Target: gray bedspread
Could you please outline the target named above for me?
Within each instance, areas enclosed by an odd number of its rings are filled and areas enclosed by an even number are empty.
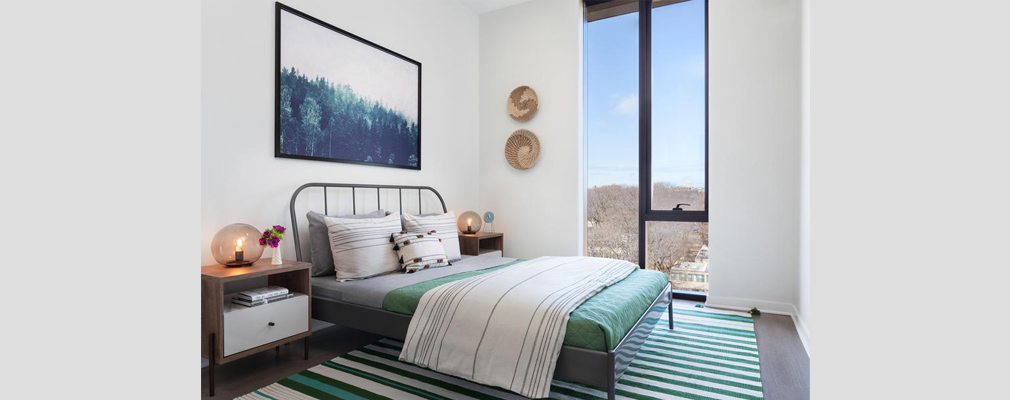
[[[333,301],[341,301],[376,308],[382,308],[382,304],[385,297],[390,291],[413,284],[458,273],[485,269],[494,267],[517,260],[514,258],[506,258],[495,255],[483,255],[481,256],[464,256],[464,259],[454,262],[452,266],[424,270],[409,274],[396,272],[360,280],[338,282],[334,275],[311,278],[312,290],[312,297]]]

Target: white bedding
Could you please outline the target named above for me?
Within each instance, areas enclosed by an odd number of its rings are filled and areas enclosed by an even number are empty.
[[[412,319],[399,360],[484,384],[501,387],[531,398],[547,397],[555,367],[563,342],[570,313],[586,300],[605,288],[623,279],[639,267],[626,261],[587,257],[541,257],[484,274],[444,284],[424,294]]]

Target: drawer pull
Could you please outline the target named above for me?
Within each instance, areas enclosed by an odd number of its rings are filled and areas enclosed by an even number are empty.
[[[273,322],[269,322],[268,325],[271,326],[275,326],[275,323]]]

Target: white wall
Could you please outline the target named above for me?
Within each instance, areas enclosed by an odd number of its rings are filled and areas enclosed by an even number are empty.
[[[793,314],[799,290],[801,189],[800,80],[801,75],[799,0],[714,1],[710,5],[710,232],[712,255],[710,304]],[[507,234],[506,253],[517,257],[582,254],[582,145],[580,129],[581,115],[581,11],[577,0],[538,0],[483,14],[480,18],[480,142],[481,210],[493,210],[500,219],[496,226]],[[539,136],[544,149],[537,166],[525,171],[513,170],[503,158],[503,146],[510,132],[520,128],[532,129]],[[538,91],[542,106],[537,116],[526,124],[513,121],[504,112],[504,101],[511,88],[526,84]]]
[[[810,156],[810,18],[810,0],[801,0],[801,69],[801,154],[800,231],[800,251],[796,308],[796,324],[802,340],[809,355],[810,303]]]
[[[757,307],[761,310],[791,314],[796,297],[800,232],[800,37],[799,0],[717,1],[709,4],[710,100],[710,216],[711,278],[709,304],[744,308]]]
[[[422,63],[422,171],[274,158],[274,1],[217,0],[202,2],[202,109],[201,264],[214,264],[209,248],[213,235],[228,223],[243,222],[261,228],[276,224],[289,226],[288,203],[293,190],[306,182],[339,182],[429,185],[441,191],[450,209],[460,211],[477,208],[479,183],[478,167],[478,17],[471,9],[454,0],[430,1],[393,0],[380,2],[321,0],[288,0],[285,4]],[[293,244],[282,245],[284,258],[294,259]]]
[[[536,0],[480,15],[480,211],[494,211],[496,228],[506,234],[504,253],[508,256],[530,258],[545,255],[581,255],[583,244],[581,222],[584,214],[581,196],[583,155],[581,135],[582,41],[582,9],[580,0]],[[537,135],[541,144],[539,161],[529,170],[516,170],[504,159],[504,147],[509,134],[520,128],[529,129]],[[527,84],[537,92],[540,103],[537,115],[528,122],[515,122],[505,112],[506,99],[513,88]]]

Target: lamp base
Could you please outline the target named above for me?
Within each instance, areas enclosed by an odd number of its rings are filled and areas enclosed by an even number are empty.
[[[472,235],[476,233],[477,232],[475,232],[471,230],[467,230],[462,233]]]
[[[227,267],[239,267],[248,266],[253,264],[253,262],[249,261],[230,261],[224,264]]]

